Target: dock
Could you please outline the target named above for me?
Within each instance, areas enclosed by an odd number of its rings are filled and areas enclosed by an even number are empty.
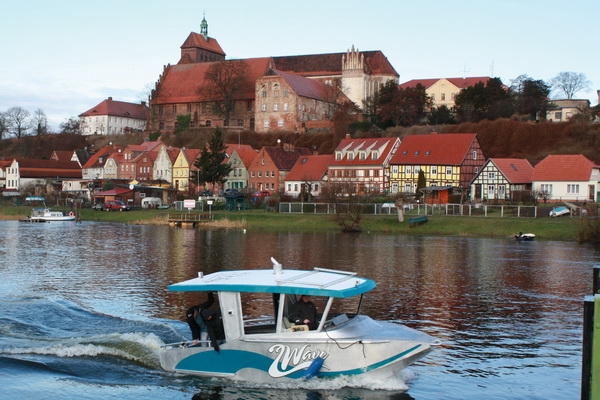
[[[210,214],[184,213],[169,213],[168,216],[168,224],[176,226],[190,226],[194,227],[200,223],[210,222],[212,220],[212,216]]]

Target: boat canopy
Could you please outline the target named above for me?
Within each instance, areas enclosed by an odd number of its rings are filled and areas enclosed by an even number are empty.
[[[203,276],[199,272],[199,277],[171,285],[167,288],[172,291],[195,292],[205,292],[209,291],[220,292],[242,292],[275,293],[320,296],[343,298],[347,298],[359,295],[369,291],[376,287],[376,283],[372,279],[358,277],[355,273],[328,269],[316,268],[311,271],[287,270],[275,267],[274,269],[225,271],[218,272]]]

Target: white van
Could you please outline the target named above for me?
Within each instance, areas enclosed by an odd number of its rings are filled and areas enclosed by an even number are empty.
[[[142,208],[145,209],[154,209],[162,205],[162,201],[160,198],[154,197],[146,197],[142,199],[141,204]]]

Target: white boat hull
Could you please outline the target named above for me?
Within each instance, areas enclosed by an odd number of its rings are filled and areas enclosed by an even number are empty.
[[[284,380],[303,379],[316,357],[323,357],[323,364],[315,376],[322,378],[330,378],[341,376],[364,375],[379,379],[390,377],[427,354],[440,342],[426,334],[393,322],[375,321],[365,316],[359,316],[344,324],[322,332],[304,331],[245,335],[238,339],[228,341],[220,346],[219,353],[212,348],[199,346],[187,347],[168,346],[161,351],[160,358],[164,370],[202,376],[225,377],[259,383],[266,383]]]

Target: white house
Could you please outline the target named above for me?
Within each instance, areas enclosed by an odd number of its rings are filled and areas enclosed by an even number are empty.
[[[559,155],[553,154],[547,156],[534,167],[532,178],[532,190],[535,192],[544,192],[550,195],[549,202],[574,202],[597,201],[599,197],[598,191],[600,190],[600,167],[581,154],[573,155]]]
[[[328,166],[333,160],[333,155],[306,155],[298,158],[295,164],[285,178],[285,194],[298,198],[302,192],[309,194],[313,197],[317,197],[321,195],[322,187],[327,181]]]
[[[109,135],[122,134],[128,132],[141,131],[145,130],[149,114],[149,110],[145,102],[137,104],[119,101],[115,101],[110,97],[94,107],[79,115],[81,131],[83,135],[90,135],[94,134],[101,135]]]

